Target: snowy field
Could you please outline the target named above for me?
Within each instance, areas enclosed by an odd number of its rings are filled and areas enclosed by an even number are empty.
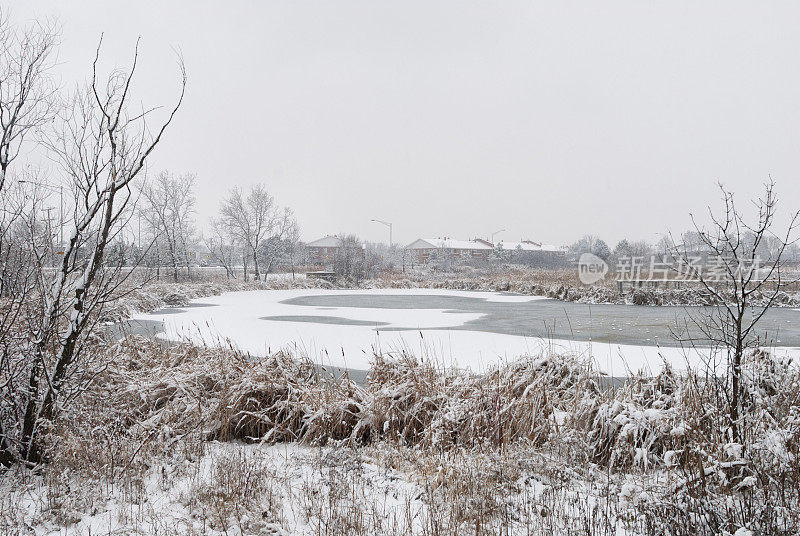
[[[305,356],[320,364],[355,369],[368,369],[373,353],[395,354],[403,351],[444,366],[454,366],[480,372],[489,365],[527,355],[537,355],[543,352],[566,352],[591,356],[599,370],[613,376],[621,376],[638,371],[657,372],[665,361],[676,368],[703,365],[706,360],[714,360],[709,351],[667,347],[577,341],[512,335],[462,328],[466,323],[480,319],[481,314],[450,309],[363,307],[317,307],[282,302],[296,298],[327,295],[398,296],[447,296],[477,299],[510,304],[533,301],[545,298],[502,293],[425,289],[381,289],[347,290],[293,289],[237,292],[195,300],[189,307],[136,315],[132,319],[163,322],[163,331],[157,336],[170,340],[188,340],[209,345],[230,344],[254,355],[263,355],[283,348]],[[800,356],[798,348],[777,348],[777,353]]]
[[[89,511],[71,510],[69,523],[63,524],[41,513],[46,509],[48,490],[31,481],[28,492],[0,487],[7,501],[14,503],[21,519],[39,519],[31,531],[13,533],[51,536],[126,535],[222,535],[308,536],[352,534],[470,534],[457,526],[477,521],[491,526],[498,515],[499,505],[516,515],[511,523],[505,522],[503,534],[515,536],[544,533],[573,534],[568,528],[585,523],[588,518],[622,536],[637,534],[626,529],[619,512],[631,513],[643,492],[642,486],[625,481],[620,491],[600,472],[589,478],[575,478],[568,486],[551,475],[554,465],[534,452],[515,452],[517,459],[479,454],[436,455],[390,448],[364,449],[319,448],[296,444],[258,445],[210,442],[199,453],[179,462],[165,458],[152,459],[152,467],[143,474],[133,493],[118,485],[86,491],[85,502],[93,504]],[[456,481],[471,488],[466,496],[448,481]],[[81,485],[72,474],[64,477],[64,484]],[[432,462],[437,464],[432,474],[427,473]],[[464,518],[454,522],[454,511]]]

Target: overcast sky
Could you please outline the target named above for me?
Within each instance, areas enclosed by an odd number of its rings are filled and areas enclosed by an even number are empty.
[[[585,233],[597,234],[613,245],[622,237],[653,240],[667,229],[680,230],[689,226],[688,213],[717,200],[715,181],[722,181],[744,200],[753,197],[771,173],[786,210],[800,206],[800,2],[564,2],[318,1],[145,1],[11,0],[12,16],[17,23],[36,17],[56,17],[62,26],[59,75],[66,88],[87,77],[100,33],[105,32],[102,60],[107,67],[129,63],[137,35],[142,37],[136,96],[146,105],[173,103],[179,89],[175,50],[182,52],[189,76],[186,101],[149,169],[197,174],[198,220],[204,225],[228,187],[263,182],[281,203],[294,208],[306,241],[330,233],[353,232],[369,240],[387,240],[386,229],[368,220],[378,218],[394,222],[394,241],[407,243],[420,236],[470,238],[506,228],[497,238],[569,244]]]

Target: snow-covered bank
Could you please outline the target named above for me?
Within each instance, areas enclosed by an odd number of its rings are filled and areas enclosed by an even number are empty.
[[[237,292],[253,290],[332,288],[330,283],[317,279],[309,279],[301,274],[293,277],[292,274],[275,274],[266,281],[223,280],[219,281],[198,281],[177,283],[169,282],[152,282],[124,290],[119,298],[109,304],[103,312],[102,321],[120,321],[139,313],[144,313],[166,307],[187,305],[194,299],[220,295],[225,292]]]

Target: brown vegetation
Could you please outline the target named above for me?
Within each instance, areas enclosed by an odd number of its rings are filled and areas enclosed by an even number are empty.
[[[212,470],[194,478],[188,500],[215,529],[251,527],[288,527],[285,496],[293,489],[307,508],[301,516],[312,534],[407,534],[411,526],[419,534],[496,534],[500,525],[515,530],[565,530],[573,522],[589,524],[597,534],[614,533],[616,523],[650,534],[712,534],[747,526],[762,533],[787,534],[798,528],[800,423],[797,413],[800,385],[798,370],[761,352],[748,356],[745,366],[745,436],[739,444],[724,436],[725,411],[716,384],[701,376],[665,370],[656,377],[635,377],[617,389],[603,389],[598,374],[583,359],[556,355],[524,358],[481,375],[436,368],[407,355],[376,357],[366,385],[335,377],[309,362],[281,353],[258,360],[229,348],[167,347],[146,339],[134,338],[101,348],[107,367],[53,425],[47,435],[49,464],[42,469],[50,504],[40,506],[55,523],[68,525],[101,500],[102,490],[115,490],[134,505],[146,500],[146,482],[156,463],[169,465],[185,459],[184,469],[198,473],[221,442],[269,444],[287,442],[323,447],[310,463],[328,483],[317,480],[298,491],[298,483],[276,473],[261,450],[226,450],[211,457]],[[392,507],[392,516],[376,522],[375,485],[362,463],[398,472],[418,489],[416,500],[425,513],[414,519],[412,505]],[[96,482],[97,493],[74,492],[59,474],[78,476],[81,483]],[[20,508],[5,503],[0,514],[5,523],[20,515]],[[530,479],[546,483],[544,495],[531,495]],[[20,469],[15,478],[33,479]]]

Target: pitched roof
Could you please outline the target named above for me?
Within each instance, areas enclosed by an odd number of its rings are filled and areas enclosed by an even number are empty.
[[[334,247],[342,247],[342,239],[338,237],[334,236],[327,236],[305,244],[308,247],[325,247],[329,248]]]
[[[465,240],[455,240],[447,238],[421,238],[408,245],[405,249],[442,249],[465,250],[492,250],[491,246],[480,242]]]

